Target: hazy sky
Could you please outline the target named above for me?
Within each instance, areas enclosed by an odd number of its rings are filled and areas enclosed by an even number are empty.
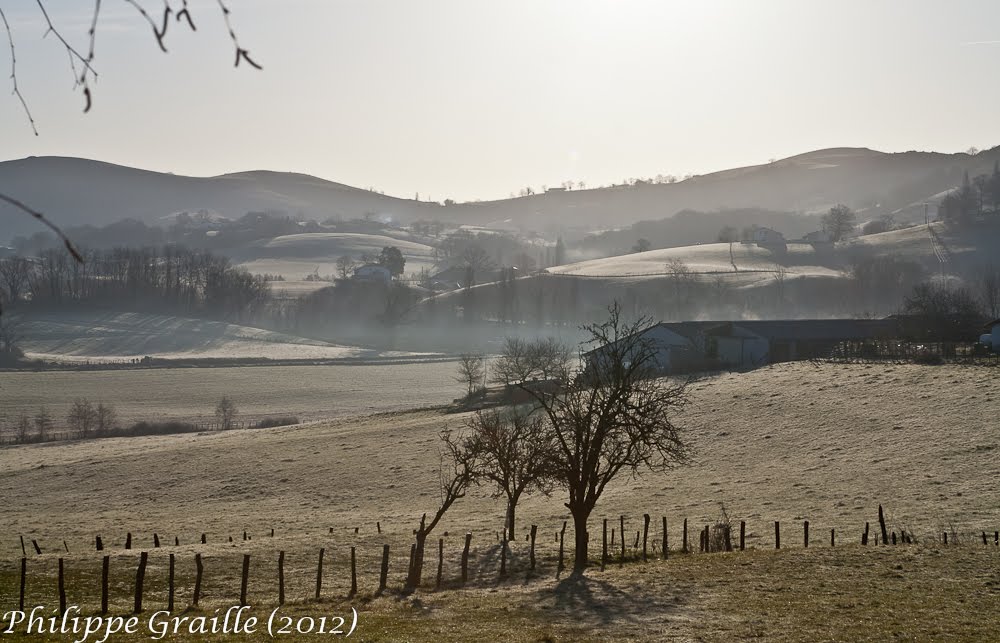
[[[214,0],[191,0],[198,31],[192,35],[173,21],[167,36],[169,55],[158,51],[147,23],[123,0],[104,0],[94,64],[99,73],[92,112],[84,116],[64,51],[46,30],[36,5],[26,0],[0,0],[14,31],[21,88],[34,113],[41,135],[34,137],[16,99],[8,94],[9,51],[0,52],[0,160],[36,155],[80,156],[180,174],[211,175],[254,168],[297,171],[405,197],[470,199],[504,197],[522,187],[581,180],[592,186],[659,174],[703,173],[832,146],[863,146],[888,151],[922,150],[957,151],[1000,144],[1000,2],[989,0],[345,0],[229,0],[241,42],[264,67],[263,73],[232,65],[233,50]],[[79,49],[86,51],[90,1],[47,0],[53,20]]]

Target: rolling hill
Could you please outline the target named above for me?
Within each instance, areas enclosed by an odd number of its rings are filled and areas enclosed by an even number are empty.
[[[349,256],[357,260],[364,254],[378,255],[384,246],[394,246],[401,251],[406,261],[404,269],[407,274],[431,267],[434,263],[432,247],[421,243],[381,235],[352,233],[324,233],[320,232],[280,236],[256,243],[240,251],[235,259],[242,266],[254,273],[265,274],[279,274],[290,280],[301,279],[315,271],[324,276],[336,274],[336,260],[342,256]]]
[[[877,207],[891,211],[920,209],[922,202],[958,185],[965,170],[973,175],[990,171],[1000,155],[1000,147],[974,155],[925,152],[885,153],[862,148],[837,148],[811,152],[766,164],[720,171],[671,184],[643,184],[584,190],[554,191],[525,197],[445,206],[391,197],[302,174],[256,171],[201,178],[147,171],[79,158],[37,157],[0,162],[0,190],[38,208],[62,225],[103,224],[130,217],[152,223],[179,211],[207,210],[233,219],[251,211],[275,210],[318,220],[331,216],[353,218],[371,215],[404,223],[420,218],[539,231],[558,229],[592,230],[627,225],[638,221],[668,217],[686,209],[706,211],[734,208],[760,208],[783,212],[818,212],[840,201],[859,210]],[[38,231],[33,222],[2,204],[0,212],[9,223],[4,230],[10,236]]]
[[[381,351],[314,340],[262,329],[215,321],[148,314],[112,312],[67,312],[33,315],[24,319],[18,330],[23,337],[21,345],[27,357],[64,362],[101,362],[118,361],[148,356],[169,359],[257,359],[290,360],[297,359],[334,360],[338,359],[365,360],[392,357],[412,357],[417,354],[391,351]]]

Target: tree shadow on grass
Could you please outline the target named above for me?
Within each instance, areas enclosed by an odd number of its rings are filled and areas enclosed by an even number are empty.
[[[582,624],[604,626],[626,622],[640,623],[654,617],[661,619],[680,614],[686,603],[685,596],[678,587],[668,591],[661,587],[649,587],[630,579],[617,578],[609,580],[572,571],[553,588],[538,592],[538,606],[547,610],[572,619]]]

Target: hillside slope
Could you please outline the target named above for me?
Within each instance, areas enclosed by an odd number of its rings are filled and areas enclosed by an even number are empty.
[[[676,183],[553,192],[519,198],[444,206],[391,197],[300,174],[256,171],[201,178],[153,172],[82,159],[54,157],[36,157],[0,162],[0,190],[49,214],[58,224],[104,224],[130,216],[150,223],[178,211],[210,210],[234,219],[250,211],[277,210],[318,219],[334,216],[353,218],[373,215],[404,222],[419,218],[438,219],[460,223],[543,230],[551,228],[598,229],[671,216],[684,209],[711,211],[728,208],[762,208],[786,212],[823,210],[840,201],[859,209],[877,203],[889,211],[916,204],[959,184],[964,171],[973,175],[989,171],[1000,154],[1000,147],[976,155],[915,152],[890,154],[857,147],[815,151],[766,164],[720,171]],[[38,229],[10,206],[0,204],[0,214],[12,222],[6,232],[10,236],[34,232]]]

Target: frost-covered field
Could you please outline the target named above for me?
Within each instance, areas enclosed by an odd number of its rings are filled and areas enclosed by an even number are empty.
[[[742,283],[752,283],[762,279],[769,280],[779,265],[785,265],[789,279],[799,276],[839,276],[840,272],[819,264],[823,261],[809,244],[789,244],[787,254],[779,255],[768,249],[751,244],[735,243],[713,243],[686,247],[663,249],[586,261],[550,268],[548,272],[555,274],[591,277],[620,278],[633,277],[663,277],[669,274],[668,263],[672,261],[680,261],[693,273],[718,273],[730,280]]]
[[[379,235],[352,233],[306,233],[293,235],[280,236],[245,250],[241,266],[256,274],[279,274],[289,280],[302,280],[305,276],[317,272],[322,276],[336,274],[336,260],[342,256],[350,256],[357,261],[364,254],[378,255],[384,246],[395,246],[401,251],[406,261],[405,268],[406,274],[418,272],[425,267],[429,269],[433,266],[433,248],[421,243]]]
[[[455,362],[417,362],[367,365],[276,366],[253,366],[214,368],[166,368],[92,371],[0,372],[0,421],[10,422],[22,411],[33,415],[43,406],[50,412],[59,431],[74,400],[80,398],[113,404],[123,423],[144,420],[214,421],[214,407],[224,394],[233,399],[243,419],[256,420],[269,415],[295,415],[304,421],[360,415],[447,403],[461,394],[461,386],[454,381]]]
[[[379,351],[351,346],[346,346],[250,327],[207,320],[137,313],[68,312],[32,316],[19,326],[23,347],[28,357],[63,362],[112,362],[147,356],[168,359],[230,359],[251,358],[281,360],[306,359],[347,359],[356,360],[426,356],[420,354],[395,351]]]

